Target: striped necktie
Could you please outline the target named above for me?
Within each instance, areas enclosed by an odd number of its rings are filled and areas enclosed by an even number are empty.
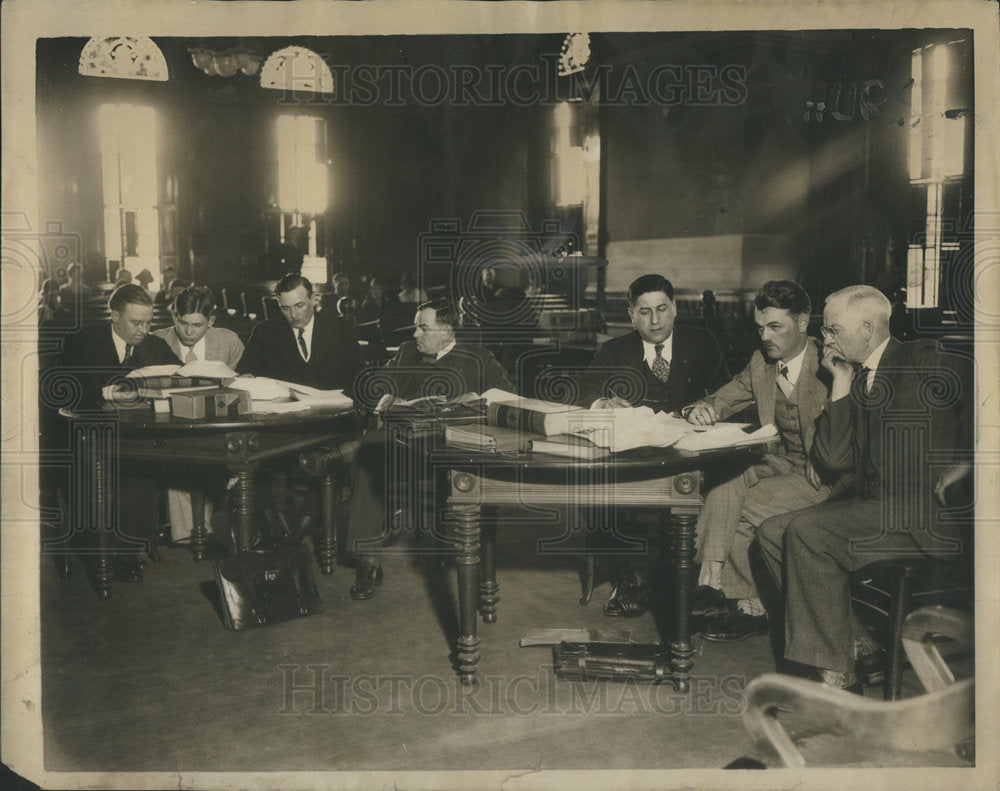
[[[130,344],[126,344],[124,356],[122,362],[123,365],[130,365],[132,360],[134,347]]]
[[[298,342],[301,353],[304,360],[308,362],[309,354],[306,342],[304,338],[304,329],[299,327],[298,332]]]

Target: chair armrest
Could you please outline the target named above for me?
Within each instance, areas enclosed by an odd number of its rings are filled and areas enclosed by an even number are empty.
[[[971,615],[938,605],[919,609],[910,614],[905,621],[902,634],[902,645],[913,668],[927,692],[937,691],[955,683],[955,676],[942,657],[933,637],[940,634],[968,646],[974,645],[974,625]]]

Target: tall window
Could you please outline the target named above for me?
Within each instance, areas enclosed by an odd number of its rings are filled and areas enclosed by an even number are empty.
[[[931,45],[912,52],[912,90],[910,127],[909,176],[915,202],[914,213],[921,229],[909,244],[907,262],[907,306],[913,308],[939,307],[942,272],[960,248],[952,233],[959,219],[955,213],[965,173],[966,108],[962,99],[963,63],[967,48],[965,40],[950,43]]]
[[[323,233],[323,214],[327,211],[329,194],[325,121],[320,116],[280,115],[277,120],[278,200],[281,213],[280,238],[283,243],[292,236],[291,228],[305,228],[308,236],[308,252],[304,251],[302,273],[308,277],[326,281],[326,262],[318,256],[318,236]]]
[[[134,275],[147,268],[154,273],[159,272],[160,246],[157,201],[157,122],[155,110],[151,106],[131,104],[102,104],[99,110],[104,216],[105,246],[109,279],[113,279],[118,266],[127,269]]]
[[[586,172],[583,146],[575,143],[574,137],[579,138],[578,124],[574,123],[574,111],[569,102],[562,102],[554,108],[553,160],[555,168],[555,203],[560,206],[582,205],[586,194]]]

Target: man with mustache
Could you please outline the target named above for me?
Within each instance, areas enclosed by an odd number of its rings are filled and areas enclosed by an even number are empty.
[[[833,375],[830,398],[816,424],[815,458],[828,468],[845,474],[830,499],[824,503],[769,519],[758,528],[757,539],[771,575],[779,586],[784,585],[785,639],[784,659],[809,669],[809,677],[828,686],[861,692],[854,648],[857,633],[850,597],[849,574],[875,561],[896,558],[958,556],[963,550],[963,522],[945,507],[957,500],[971,501],[971,494],[957,486],[972,474],[972,371],[965,358],[946,354],[930,339],[902,343],[890,335],[891,303],[875,288],[861,284],[836,291],[827,298],[824,313],[822,366]]]
[[[761,424],[775,423],[780,440],[759,459],[709,489],[696,528],[697,561],[701,564],[699,583],[694,592],[693,613],[707,616],[702,630],[706,639],[721,642],[735,642],[768,629],[768,618],[751,574],[748,553],[756,528],[768,517],[824,501],[832,491],[809,461],[815,437],[814,424],[829,394],[830,373],[820,366],[818,343],[807,335],[811,309],[810,296],[797,284],[790,281],[769,281],[758,292],[754,301],[754,320],[763,348],[754,353],[748,365],[732,380],[704,399],[681,411],[694,425],[710,425],[755,405]]]

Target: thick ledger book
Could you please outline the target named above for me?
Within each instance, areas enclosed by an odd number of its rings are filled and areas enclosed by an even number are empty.
[[[531,433],[548,435],[569,433],[571,416],[586,412],[582,409],[563,405],[552,405],[561,409],[542,410],[523,405],[516,402],[495,402],[488,405],[486,413],[487,421],[489,425],[518,430]]]
[[[526,451],[532,442],[538,439],[539,435],[522,432],[517,430],[479,424],[458,426],[448,425],[445,429],[445,441],[447,446],[455,448],[493,453],[514,453]]]
[[[582,459],[598,459],[610,456],[610,450],[605,447],[600,447],[587,438],[574,435],[560,434],[544,438],[532,440],[530,447],[531,453],[542,453]]]

